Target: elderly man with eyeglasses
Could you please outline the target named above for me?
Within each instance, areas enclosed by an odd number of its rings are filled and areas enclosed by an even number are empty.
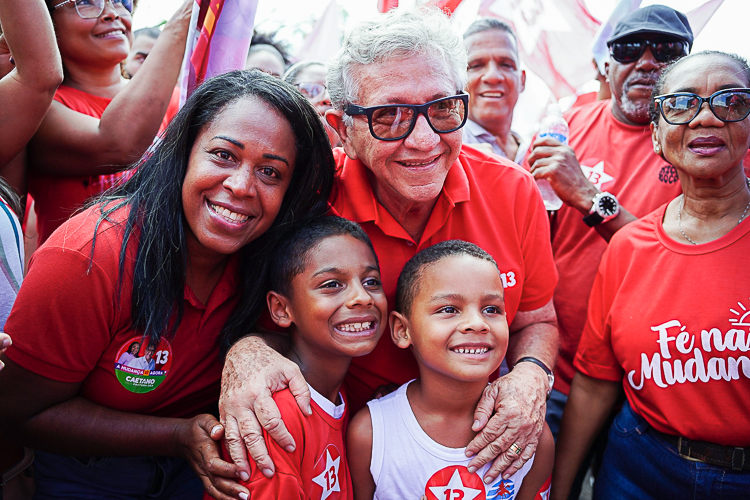
[[[452,32],[447,16],[437,10],[405,11],[398,9],[354,29],[328,70],[327,86],[334,109],[327,112],[326,119],[339,133],[344,148],[334,151],[339,168],[337,193],[331,201],[332,212],[360,223],[372,240],[381,263],[383,284],[392,307],[398,276],[405,262],[418,251],[446,239],[469,240],[490,252],[499,264],[505,288],[506,311],[511,332],[507,360],[513,371],[490,384],[477,410],[473,429],[480,432],[467,450],[475,454],[470,471],[494,460],[484,479],[491,482],[501,473],[507,478],[533,455],[543,424],[545,406],[557,350],[557,334],[552,297],[557,278],[550,247],[547,216],[533,178],[508,160],[499,161],[472,149],[462,149],[462,128],[467,118],[468,96],[465,92],[467,56],[461,39]],[[269,347],[270,335],[241,338],[230,350],[226,359],[220,407],[230,452],[236,464],[246,467],[245,444],[265,475],[274,473],[256,417],[282,447],[295,446],[285,428],[270,394],[288,385],[305,410],[309,392],[296,367]],[[410,352],[397,349],[386,333],[372,354],[354,360],[344,387],[354,412],[377,394],[381,395],[417,376],[417,365]]]
[[[655,5],[634,11],[619,22],[608,42],[611,57],[605,68],[613,99],[575,108],[565,115],[570,127],[569,147],[551,138],[537,139],[526,163],[535,178],[547,178],[565,204],[552,218],[552,246],[560,277],[554,299],[560,330],[561,349],[555,372],[555,388],[547,409],[547,421],[556,436],[574,372],[573,361],[585,323],[588,299],[601,257],[611,236],[623,226],[652,211],[680,193],[676,170],[653,151],[650,127],[649,104],[653,87],[662,71],[669,63],[687,55],[692,45],[693,35],[687,19],[683,14],[665,6]]]

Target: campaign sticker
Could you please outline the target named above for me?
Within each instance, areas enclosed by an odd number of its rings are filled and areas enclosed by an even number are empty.
[[[116,355],[114,367],[117,379],[125,389],[137,394],[147,393],[157,388],[165,379],[171,367],[172,361],[172,354],[171,347],[168,341],[162,338],[158,344],[144,337],[139,336],[132,338],[124,343]]]

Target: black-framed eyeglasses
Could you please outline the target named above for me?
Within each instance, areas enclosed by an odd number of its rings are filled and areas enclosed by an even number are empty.
[[[320,83],[314,82],[306,83],[302,82],[294,84],[294,85],[305,97],[312,101],[316,101],[322,98],[326,90],[326,86]]]
[[[717,91],[708,97],[702,97],[693,93],[683,92],[661,95],[654,97],[660,112],[666,122],[675,125],[687,124],[697,117],[704,102],[707,102],[714,115],[723,122],[736,122],[744,120],[750,113],[750,88],[736,88]]]
[[[441,134],[453,132],[463,127],[467,119],[467,114],[469,95],[460,91],[457,95],[437,99],[420,105],[400,104],[382,105],[366,107],[351,104],[345,109],[345,113],[350,116],[361,115],[367,116],[371,134],[376,139],[386,141],[396,141],[406,137],[413,131],[419,114],[424,115],[428,123],[434,132]]]
[[[649,46],[654,57],[658,62],[669,62],[684,56],[688,54],[688,46],[687,42],[681,41],[662,41],[640,40],[633,40],[624,42],[614,42],[610,47],[610,56],[616,61],[620,63],[632,63],[638,61],[645,52],[646,48]]]
[[[104,10],[105,3],[109,1],[117,13],[122,16],[131,16],[133,9],[133,0],[66,0],[53,6],[52,9],[58,9],[70,3],[73,3],[78,14],[81,18],[88,19],[99,18]]]

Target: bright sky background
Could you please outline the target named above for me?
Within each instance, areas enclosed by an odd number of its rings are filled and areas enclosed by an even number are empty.
[[[713,49],[735,52],[750,59],[750,38],[748,34],[747,21],[750,17],[750,0],[725,0],[711,20],[695,41],[694,51]],[[303,33],[310,30],[314,21],[324,10],[330,0],[260,0],[255,22],[260,31],[273,31],[282,27],[279,35],[295,46],[301,43]],[[134,17],[134,29],[157,24],[169,18],[174,11],[180,6],[183,0],[140,0],[138,10]],[[339,5],[347,12],[346,28],[377,13],[377,0],[338,0]],[[590,12],[601,21],[606,20],[618,0],[585,0]],[[642,6],[660,3],[686,12],[704,3],[705,0],[643,0]],[[401,0],[402,4],[410,3],[415,0]]]
[[[255,23],[259,31],[266,32],[278,31],[277,39],[286,40],[293,55],[301,45],[305,34],[311,30],[314,23],[332,0],[259,0]],[[750,38],[748,34],[747,21],[750,17],[750,0],[725,0],[694,42],[693,52],[710,49],[737,53],[750,60]],[[546,84],[537,76],[527,71],[526,90],[521,94],[514,114],[513,129],[522,136],[531,137],[544,113],[547,102],[553,98]],[[134,16],[134,29],[156,25],[166,20],[181,5],[183,0],[139,0],[139,7]],[[360,21],[377,15],[377,0],[336,0],[345,12],[345,29],[349,29]],[[602,22],[606,21],[619,0],[585,0],[591,14]],[[642,0],[641,7],[662,3],[685,13],[703,4],[707,0]],[[598,83],[593,80],[582,88],[585,92],[598,89]],[[571,97],[560,101],[564,109],[571,105],[575,98]],[[401,5],[415,4],[418,0],[400,0]],[[481,0],[464,0],[464,2],[477,2]]]

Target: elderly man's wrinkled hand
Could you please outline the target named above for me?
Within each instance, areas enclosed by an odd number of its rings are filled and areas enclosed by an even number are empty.
[[[583,212],[587,212],[591,207],[593,197],[598,191],[585,175],[582,170],[574,151],[569,147],[550,137],[535,139],[532,151],[528,159],[532,175],[537,179],[543,178],[548,180],[556,193],[565,203]]]
[[[522,467],[534,454],[543,428],[546,405],[546,394],[549,380],[539,368],[530,363],[520,363],[512,372],[488,385],[476,410],[473,430],[481,431],[467,447],[466,451],[468,456],[474,456],[468,467],[473,471],[494,460],[484,477],[486,483],[494,481],[501,472],[504,478],[508,478]]]
[[[269,455],[263,435],[264,428],[280,446],[288,451],[294,451],[296,444],[281,418],[280,412],[271,394],[289,387],[303,413],[311,415],[309,389],[297,365],[282,356],[257,337],[247,337],[238,341],[227,354],[223,372],[219,409],[228,450],[233,461],[239,469],[241,478],[246,481],[250,473],[246,450],[266,477],[274,475],[274,465]]]

